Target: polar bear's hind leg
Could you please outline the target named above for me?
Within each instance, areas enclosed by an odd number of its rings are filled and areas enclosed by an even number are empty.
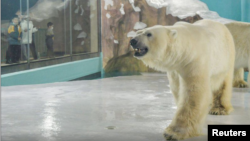
[[[209,114],[216,115],[228,115],[233,109],[232,105],[231,105],[232,87],[232,72],[230,72],[225,78],[218,90],[214,91],[213,94],[213,102],[212,107],[209,112]]]
[[[234,74],[234,78],[233,87],[240,88],[247,88],[248,86],[247,82],[244,81],[244,69],[242,68],[238,69],[235,69]]]

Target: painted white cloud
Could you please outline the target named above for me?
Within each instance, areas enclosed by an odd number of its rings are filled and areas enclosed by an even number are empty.
[[[83,5],[80,5],[81,11],[81,15],[83,15],[84,11],[83,7],[81,6]]]
[[[77,6],[77,8],[74,12],[77,14],[79,11],[79,6]]]
[[[95,17],[94,13],[93,15],[92,13],[90,16],[91,19]]]
[[[119,41],[118,40],[114,40],[114,41],[115,44],[119,44]]]
[[[84,45],[85,42],[83,41],[82,40],[81,45]]]
[[[81,31],[82,29],[81,25],[78,23],[74,26],[74,30]]]
[[[134,27],[135,30],[138,30],[146,28],[147,26],[145,23],[141,22],[137,22]]]
[[[96,10],[97,8],[96,1],[94,0],[89,0],[88,5],[89,6],[91,6],[92,10]]]
[[[134,0],[129,0],[129,1],[133,8],[135,12],[140,12],[142,10],[138,7],[135,7],[134,2]]]
[[[136,36],[136,32],[134,31],[130,31],[127,35],[127,37],[135,37]]]
[[[75,3],[77,5],[79,5],[79,0],[76,0]]]
[[[105,2],[105,4],[104,9],[107,10],[108,5],[114,6],[112,5],[114,5],[113,0],[104,0]]]
[[[108,13],[107,12],[106,16],[108,19],[112,16]]]
[[[121,6],[120,11],[123,16],[125,13],[124,8],[124,4],[121,4]]]
[[[78,38],[86,38],[87,37],[87,33],[83,31],[78,35],[77,39]]]

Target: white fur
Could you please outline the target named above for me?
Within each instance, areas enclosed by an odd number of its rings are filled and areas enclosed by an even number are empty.
[[[135,38],[138,42],[139,47],[148,47],[148,53],[141,57],[137,57],[150,67],[163,72],[167,72],[170,83],[170,87],[175,97],[178,109],[175,116],[171,124],[166,130],[164,134],[167,139],[183,139],[200,135],[203,124],[209,109],[209,105],[212,104],[210,111],[211,114],[229,114],[233,109],[231,105],[232,79],[233,79],[234,61],[235,52],[233,38],[225,25],[209,20],[202,20],[192,24],[183,22],[179,22],[172,26],[154,26],[137,32],[137,36]],[[153,34],[151,37],[145,36],[149,33]]]
[[[235,64],[234,83],[234,87],[246,87],[250,84],[250,75],[248,75],[248,85],[247,84],[244,80],[244,72],[243,68],[247,68],[250,69],[250,23],[238,22],[233,22],[225,25],[227,26],[227,27],[230,31],[234,39],[235,45],[236,54],[235,59]]]

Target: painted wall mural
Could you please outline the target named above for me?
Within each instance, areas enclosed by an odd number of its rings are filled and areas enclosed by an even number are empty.
[[[106,75],[112,75],[116,72],[120,74],[132,73],[145,72],[153,72],[155,71],[147,67],[139,60],[133,57],[133,53],[129,43],[130,39],[134,36],[136,31],[144,28],[149,27],[156,25],[172,25],[178,21],[184,21],[192,23],[198,20],[202,19],[199,15],[189,16],[182,18],[182,19],[176,16],[172,16],[171,14],[166,14],[168,9],[165,7],[160,7],[156,8],[152,6],[150,6],[146,0],[135,0],[137,1],[129,0],[102,0],[102,42],[103,60],[103,64]]]

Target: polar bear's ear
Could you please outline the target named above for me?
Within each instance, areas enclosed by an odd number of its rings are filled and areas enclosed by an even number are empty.
[[[178,33],[176,30],[172,30],[171,29],[170,34],[173,38],[176,38],[178,34]]]
[[[138,30],[136,33],[138,36],[138,34],[142,34],[144,31],[144,29],[140,29],[142,30]]]

